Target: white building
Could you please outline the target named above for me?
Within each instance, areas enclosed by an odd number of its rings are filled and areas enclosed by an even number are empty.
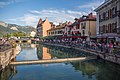
[[[97,25],[96,23],[97,27],[97,32],[96,30],[97,34],[97,35],[108,34],[110,33],[111,35],[111,33],[116,34],[120,34],[120,0],[105,0],[105,2],[97,8],[95,10],[97,13],[97,23],[96,21]]]
[[[32,37],[34,37],[36,34],[35,30],[34,32],[33,30],[30,35]]]

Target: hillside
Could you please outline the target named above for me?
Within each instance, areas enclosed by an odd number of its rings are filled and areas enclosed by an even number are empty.
[[[19,32],[30,33],[31,31],[35,31],[35,28],[31,26],[22,26],[14,24],[8,24],[2,21],[0,21],[0,36],[7,34],[8,31],[8,33]]]
[[[15,30],[13,30],[9,28],[5,27],[1,25],[0,26],[0,36],[6,35],[8,31],[9,34],[14,32],[18,32]]]
[[[8,28],[16,27],[18,30],[19,31],[27,33],[29,33],[34,30],[36,29],[31,26],[22,26],[14,24],[8,24]]]

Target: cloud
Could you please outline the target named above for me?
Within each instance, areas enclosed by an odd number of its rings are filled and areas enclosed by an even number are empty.
[[[84,9],[91,10],[92,11],[104,2],[104,0],[96,0],[94,1],[89,3],[89,2],[86,4],[84,4],[77,7],[80,9]]]
[[[48,17],[48,19],[49,17],[51,21],[55,22],[59,22],[72,21],[75,19],[73,18],[79,17],[83,15],[86,15],[88,13],[84,12],[77,11],[67,10],[63,10],[51,9],[48,9],[44,10],[39,10],[41,11],[31,10],[30,13],[36,15],[37,15],[42,18]]]
[[[7,20],[14,22],[12,23],[16,23],[21,25],[25,24],[23,25],[31,25],[35,27],[36,26],[39,19],[39,17],[35,15],[31,14],[26,14],[22,17],[9,19]]]
[[[30,25],[36,27],[37,24],[39,20],[39,18],[45,19],[47,16],[50,22],[54,22],[55,24],[62,23],[66,21],[74,21],[75,18],[78,18],[82,16],[83,15],[87,15],[87,13],[85,12],[76,11],[68,10],[64,10],[60,9],[62,10],[58,9],[60,10],[56,9],[45,9],[43,10],[38,10],[40,11],[34,10],[30,10],[29,13],[28,13],[21,17],[17,18],[10,19],[8,20],[16,23],[20,22],[19,23],[19,24]]]
[[[10,4],[11,3],[13,2],[0,2],[0,8],[4,8],[3,7]]]
[[[13,3],[22,2],[24,0],[0,0],[0,8],[2,8],[8,5]]]

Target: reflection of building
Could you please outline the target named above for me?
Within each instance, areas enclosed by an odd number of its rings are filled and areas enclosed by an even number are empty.
[[[75,62],[71,63],[75,69],[81,71],[83,76],[86,75],[88,76],[88,79],[92,79],[92,76],[96,73],[97,69],[97,67],[93,64],[90,62],[86,62],[88,61],[84,62]]]
[[[8,80],[11,79],[9,78],[13,76],[18,72],[16,70],[16,66],[7,66],[4,70],[0,71],[0,80]]]
[[[48,48],[42,46],[38,46],[37,49],[37,53],[38,59],[41,59],[39,60],[44,59],[51,59],[52,57],[50,53],[49,55]]]
[[[120,0],[106,0],[104,3],[94,10],[97,12],[97,33],[98,35],[108,33],[120,33]]]
[[[20,43],[21,48],[31,48],[31,44],[26,43],[22,43],[21,45]]]
[[[31,44],[31,48],[36,48],[36,45],[35,44]]]
[[[49,59],[58,58],[59,59],[64,58],[62,59],[66,58],[70,58],[81,57],[86,57],[84,56],[88,57],[86,56],[92,56],[94,55],[81,51],[76,51],[73,49],[66,48],[53,46],[43,45],[46,47],[44,47],[40,45],[37,47],[37,55],[39,59]]]
[[[37,56],[40,61],[42,59],[43,47],[44,46],[41,45],[37,46]]]
[[[38,37],[42,37],[47,36],[47,29],[48,31],[51,27],[51,25],[49,21],[48,22],[48,18],[47,18],[43,21],[42,21],[41,17],[40,19],[37,26],[36,30],[36,34]]]
[[[43,54],[42,59],[51,59],[51,54],[48,53],[48,48],[44,47],[43,48]]]

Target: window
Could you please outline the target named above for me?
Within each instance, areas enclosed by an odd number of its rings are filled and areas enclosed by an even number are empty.
[[[101,35],[103,32],[103,27],[101,25],[99,28],[100,32]]]
[[[105,20],[106,15],[105,11],[102,15],[103,16],[103,20]]]
[[[105,25],[103,25],[102,28],[103,33],[105,33]]]
[[[55,31],[55,34],[57,34],[57,31]]]
[[[85,36],[85,30],[82,31],[83,36]]]
[[[112,11],[112,18],[116,17],[115,16],[115,10],[113,6]]]
[[[108,10],[106,13],[106,20],[108,20]]]
[[[110,34],[112,31],[112,25],[110,23]]]
[[[110,18],[112,18],[112,9],[110,9]]]
[[[108,19],[110,19],[110,11],[108,9]]]
[[[77,24],[76,27],[76,29],[79,29],[79,24]]]
[[[60,34],[62,34],[62,30],[61,29]]]
[[[99,22],[101,22],[101,15],[99,15]]]
[[[82,22],[84,23],[81,23],[81,28],[84,29],[86,28],[86,22]]]
[[[108,33],[108,25],[106,25],[106,33]]]
[[[115,18],[117,15],[117,5],[115,8]]]

